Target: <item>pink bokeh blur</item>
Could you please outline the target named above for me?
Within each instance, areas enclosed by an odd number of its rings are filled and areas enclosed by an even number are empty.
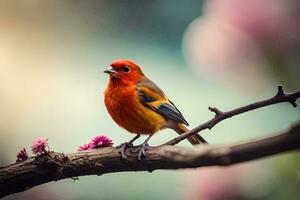
[[[277,65],[282,68],[289,70],[289,63],[286,61],[294,55],[292,51],[296,43],[300,41],[299,14],[295,8],[295,2],[290,0],[286,1],[270,0],[261,1],[259,0],[211,0],[206,2],[204,9],[204,15],[194,20],[190,25],[186,31],[183,44],[185,56],[187,62],[197,74],[204,78],[218,83],[230,85],[238,85],[235,83],[243,83],[242,85],[255,90],[269,86],[270,82],[280,82],[283,80],[270,80],[274,75]],[[293,59],[299,59],[298,57]]]

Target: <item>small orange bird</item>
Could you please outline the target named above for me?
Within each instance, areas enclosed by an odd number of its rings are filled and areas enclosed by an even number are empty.
[[[160,88],[156,84],[146,77],[139,66],[131,61],[127,60],[116,60],[111,65],[111,69],[105,70],[104,72],[110,75],[109,83],[107,88],[104,93],[105,97],[105,104],[108,111],[111,116],[116,123],[131,133],[137,134],[133,139],[120,145],[120,151],[122,158],[126,157],[125,153],[127,146],[133,146],[133,142],[143,134],[150,136],[135,150],[138,152],[138,159],[140,160],[142,156],[145,156],[145,152],[148,146],[148,141],[153,135],[155,133],[164,128],[170,128],[181,134],[189,130],[188,127],[188,123],[175,105],[171,102]],[[193,145],[207,142],[199,135],[194,135],[188,138],[188,140]]]

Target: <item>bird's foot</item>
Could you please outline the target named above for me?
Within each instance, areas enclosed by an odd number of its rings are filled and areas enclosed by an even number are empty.
[[[133,147],[133,143],[131,142],[127,142],[123,143],[116,147],[119,149],[119,153],[121,154],[121,158],[124,159],[127,157],[126,154],[126,149],[132,147]]]
[[[138,153],[138,160],[141,160],[143,156],[144,158],[146,155],[146,150],[150,148],[148,143],[146,142],[140,145],[136,146],[137,148],[133,150],[132,151],[132,152],[137,153]]]

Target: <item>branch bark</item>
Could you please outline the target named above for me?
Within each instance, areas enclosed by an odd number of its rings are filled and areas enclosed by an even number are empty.
[[[278,135],[242,144],[227,146],[200,145],[194,148],[185,148],[172,146],[168,145],[149,149],[146,157],[142,160],[138,162],[136,153],[132,153],[129,148],[127,152],[128,155],[126,159],[121,159],[117,148],[112,147],[91,151],[66,154],[54,152],[50,152],[36,157],[32,157],[24,161],[18,162],[8,166],[0,168],[0,197],[27,190],[32,187],[52,181],[81,176],[90,175],[100,175],[108,173],[127,171],[147,171],[151,172],[158,169],[174,169],[193,168],[207,166],[225,166],[252,160],[292,150],[300,150],[300,121],[294,126],[285,132]]]
[[[113,147],[90,151],[76,153],[66,154],[54,152],[50,152],[4,167],[0,167],[0,197],[19,192],[24,191],[30,188],[47,182],[87,175],[100,175],[106,173],[129,171],[151,171],[159,169],[173,169],[190,168],[219,165],[224,166],[251,160],[292,150],[300,149],[300,121],[291,129],[279,135],[255,141],[237,145],[218,147],[207,145],[203,145],[190,149],[171,146],[180,142],[188,137],[205,129],[210,129],[223,120],[239,114],[266,106],[283,102],[289,102],[295,107],[297,106],[296,101],[300,96],[300,91],[287,95],[279,85],[277,93],[274,97],[235,109],[227,112],[223,112],[216,108],[208,108],[216,115],[211,120],[179,136],[159,147],[149,149],[145,158],[140,161],[136,160],[137,155],[128,149],[126,159],[121,159],[118,149]]]
[[[294,92],[295,93],[286,94],[283,90],[282,86],[278,86],[278,88],[277,92],[275,96],[265,100],[260,101],[237,108],[230,111],[224,112],[221,111],[217,108],[213,107],[209,107],[210,111],[215,113],[215,117],[210,120],[183,134],[182,134],[164,144],[167,145],[173,145],[177,144],[183,140],[206,129],[212,129],[215,125],[224,120],[243,113],[260,108],[271,105],[283,102],[287,102],[291,104],[293,107],[297,107],[296,101],[300,96],[300,91]]]

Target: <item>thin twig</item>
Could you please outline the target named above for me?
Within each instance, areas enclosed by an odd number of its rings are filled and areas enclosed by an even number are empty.
[[[183,140],[206,129],[212,129],[215,125],[224,120],[243,113],[260,108],[271,105],[283,102],[287,102],[291,104],[293,107],[297,107],[296,101],[300,96],[300,91],[294,92],[295,93],[286,94],[283,90],[282,86],[278,86],[278,90],[275,96],[265,100],[260,101],[244,106],[231,110],[232,111],[223,112],[218,109],[214,107],[209,107],[209,110],[215,113],[215,115],[212,119],[181,135],[165,143],[165,145],[173,145],[177,144]]]
[[[122,160],[116,147],[112,147],[91,151],[67,154],[51,152],[30,158],[24,161],[18,162],[8,166],[0,168],[0,198],[15,193],[27,190],[35,186],[49,182],[69,178],[76,180],[78,179],[73,177],[89,175],[101,175],[107,173],[130,171],[147,171],[151,172],[158,169],[174,169],[193,168],[207,166],[225,166],[252,160],[292,150],[300,150],[300,121],[295,126],[279,135],[237,145],[225,146],[200,145],[194,148],[185,148],[168,145],[147,150],[147,156],[141,161],[137,161],[137,154],[130,151],[130,149],[126,152],[128,156]]]

